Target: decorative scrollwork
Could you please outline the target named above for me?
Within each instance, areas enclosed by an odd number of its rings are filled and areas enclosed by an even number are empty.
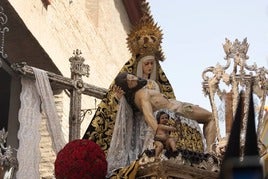
[[[5,26],[8,20],[8,18],[6,14],[5,15],[4,10],[2,6],[0,6],[0,53],[3,58],[7,58],[8,57],[4,50],[5,38],[5,32],[8,32],[9,30],[9,28]]]
[[[235,112],[237,107],[239,93],[241,90],[245,90],[245,105],[244,114],[248,110],[246,106],[248,106],[248,95],[251,87],[253,89],[253,93],[256,94],[259,99],[260,103],[260,107],[258,109],[258,134],[262,128],[263,118],[263,114],[266,96],[267,96],[268,82],[267,77],[268,71],[264,67],[258,68],[256,64],[250,65],[246,64],[249,57],[247,54],[249,46],[246,38],[241,42],[237,39],[233,42],[226,38],[225,40],[225,44],[223,44],[223,48],[226,55],[224,58],[227,62],[225,65],[220,65],[219,62],[216,66],[212,66],[205,69],[202,74],[203,82],[203,90],[204,94],[209,96],[210,102],[212,107],[212,111],[216,120],[217,130],[219,134],[219,125],[217,121],[219,117],[218,113],[217,106],[215,99],[216,95],[221,100],[225,100],[225,96],[228,92],[232,97],[232,107],[233,116]],[[228,86],[230,91],[225,91]],[[221,139],[220,133],[217,138]]]
[[[92,115],[94,110],[98,109],[97,108],[97,104],[96,106],[97,101],[95,97],[94,101],[95,103],[95,107],[93,108],[85,109],[81,109],[81,122],[84,120],[87,114]]]
[[[71,63],[71,71],[72,73],[80,76],[84,76],[88,77],[89,76],[89,72],[90,68],[89,65],[87,65],[83,64],[85,60],[81,55],[82,54],[80,50],[79,51],[78,49],[73,52],[74,56],[69,59],[69,60]]]
[[[225,59],[232,58],[236,58],[234,57],[239,55],[239,56],[244,59],[248,59],[247,53],[249,45],[247,42],[247,38],[245,38],[242,42],[242,44],[237,38],[232,44],[229,39],[225,38],[225,44],[223,44],[223,48],[225,53],[226,53],[226,55]]]
[[[18,163],[16,157],[14,155],[14,149],[9,146],[6,147],[6,139],[8,135],[7,131],[6,133],[4,128],[0,132],[0,151],[1,149],[0,156],[0,166],[4,168],[4,170],[9,170],[11,168],[17,169]]]
[[[26,75],[25,66],[28,64],[25,62],[18,62],[20,63],[15,63],[11,64],[11,67],[14,71],[19,73],[20,74]]]

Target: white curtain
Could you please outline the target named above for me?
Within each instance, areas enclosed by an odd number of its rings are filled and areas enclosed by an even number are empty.
[[[18,132],[19,146],[17,155],[19,166],[16,176],[19,179],[36,179],[40,178],[39,168],[40,158],[40,152],[39,147],[40,137],[39,128],[41,120],[41,112],[42,110],[46,113],[48,121],[48,130],[52,139],[52,145],[55,152],[57,153],[64,147],[66,143],[64,140],[59,118],[57,114],[52,91],[49,81],[48,77],[45,71],[39,69],[33,68],[35,75],[36,80],[35,81],[31,79],[24,77],[21,78],[22,90],[20,96],[21,106],[19,112],[19,117],[20,127]]]

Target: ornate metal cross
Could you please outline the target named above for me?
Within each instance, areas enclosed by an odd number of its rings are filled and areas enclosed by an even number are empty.
[[[74,88],[71,90],[70,101],[69,125],[69,141],[71,141],[75,139],[80,139],[81,119],[81,95],[84,90],[85,90],[84,85],[84,83],[82,79],[82,76],[89,76],[89,65],[87,65],[83,64],[85,60],[84,58],[79,55],[81,55],[81,51],[77,50],[72,53],[75,55],[68,60],[71,62],[71,80],[72,78],[74,84]]]

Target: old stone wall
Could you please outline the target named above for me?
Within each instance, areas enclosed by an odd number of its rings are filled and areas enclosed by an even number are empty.
[[[27,27],[53,61],[64,76],[70,77],[70,66],[69,59],[73,54],[73,50],[78,49],[82,51],[82,55],[85,59],[85,64],[90,65],[90,75],[88,78],[84,77],[83,80],[88,83],[104,88],[108,88],[110,84],[123,65],[130,57],[126,44],[126,39],[130,26],[129,20],[121,0],[51,0],[51,4],[46,9],[41,0],[29,0],[25,1],[19,0],[9,0]],[[41,178],[53,178],[55,154],[51,147],[51,140],[46,128],[46,120],[43,118],[40,130],[42,138],[40,146],[42,159],[40,165]],[[63,91],[56,99],[58,111],[62,121],[63,129],[65,136],[68,141],[69,96]],[[82,96],[82,108],[95,108],[95,99],[91,97]],[[83,122],[81,136],[89,123],[92,116],[87,115]]]

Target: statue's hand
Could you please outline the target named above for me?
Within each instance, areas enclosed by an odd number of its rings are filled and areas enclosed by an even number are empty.
[[[118,100],[122,99],[120,98],[126,93],[121,89],[122,88],[116,85],[113,86],[113,91],[114,95],[117,100]]]

